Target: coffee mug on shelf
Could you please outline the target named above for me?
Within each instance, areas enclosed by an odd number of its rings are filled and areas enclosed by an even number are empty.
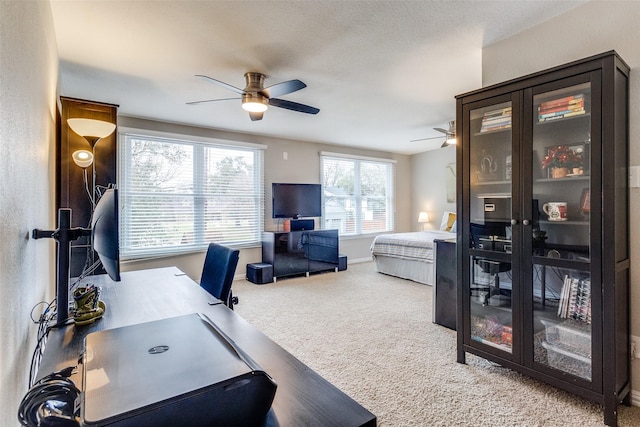
[[[549,221],[567,221],[567,202],[548,202],[543,205],[543,210],[548,216]]]

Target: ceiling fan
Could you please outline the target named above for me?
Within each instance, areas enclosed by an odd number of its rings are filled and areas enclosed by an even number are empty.
[[[213,99],[198,101],[186,102],[190,105],[203,103],[236,99],[242,99],[242,108],[248,112],[252,121],[261,120],[264,112],[270,106],[288,109],[294,111],[310,114],[317,114],[320,110],[314,107],[286,100],[276,98],[274,97],[285,95],[297,91],[306,87],[306,84],[301,81],[296,79],[274,84],[265,88],[264,85],[265,75],[257,72],[248,72],[244,75],[246,83],[246,87],[241,89],[226,83],[204,75],[196,75],[196,77],[206,80],[229,90],[241,96],[242,97]]]
[[[445,140],[441,146],[441,148],[447,147],[447,146],[456,144],[456,131],[455,120],[453,121],[449,121],[448,126],[448,130],[437,127],[433,129],[437,131],[444,133]],[[435,139],[443,137],[441,135],[436,137],[425,138],[412,140],[409,142],[416,142]]]

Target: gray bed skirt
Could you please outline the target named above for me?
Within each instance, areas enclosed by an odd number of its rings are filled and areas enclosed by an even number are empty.
[[[375,258],[376,268],[378,272],[414,281],[420,283],[430,285],[434,285],[434,265],[432,261],[427,262],[411,260],[406,260],[398,258],[376,255]]]

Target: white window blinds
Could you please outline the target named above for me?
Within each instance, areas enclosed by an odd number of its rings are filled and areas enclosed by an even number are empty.
[[[321,168],[323,191],[324,229],[339,229],[341,235],[353,235],[391,231],[394,229],[394,162],[390,160],[365,158],[322,152],[321,157]]]
[[[172,254],[203,249],[211,242],[237,247],[255,246],[260,244],[264,221],[263,152],[260,148],[219,144],[214,142],[194,141],[128,133],[122,133],[120,137],[119,157],[120,161],[119,193],[120,197],[120,248],[122,259]]]

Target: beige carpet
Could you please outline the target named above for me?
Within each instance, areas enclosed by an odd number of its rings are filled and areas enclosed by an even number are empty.
[[[234,281],[233,290],[240,300],[235,311],[268,336],[376,415],[381,426],[603,426],[603,413],[598,405],[533,380],[472,355],[467,355],[467,364],[457,364],[456,359],[456,336],[454,331],[432,323],[431,287],[377,273],[372,262],[349,265],[348,271],[281,280],[274,284],[256,285],[246,281]],[[619,426],[640,426],[640,407],[622,407],[619,412]]]

